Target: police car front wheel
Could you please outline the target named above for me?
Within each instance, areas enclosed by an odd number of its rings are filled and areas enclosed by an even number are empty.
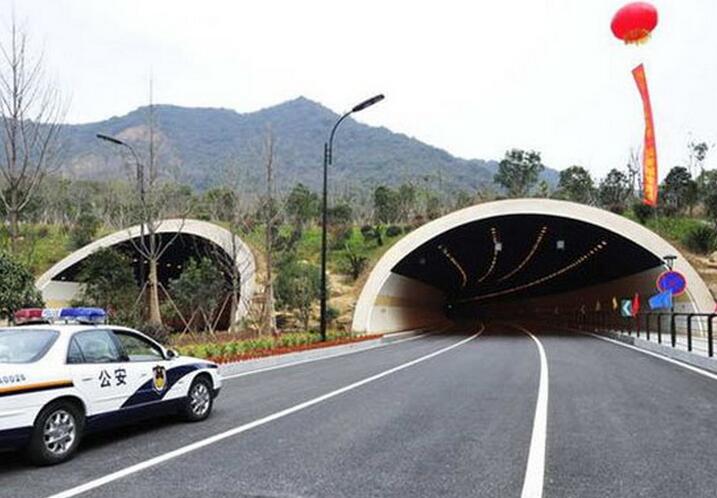
[[[36,465],[52,465],[68,460],[75,452],[81,438],[84,424],[84,417],[82,412],[73,402],[60,400],[52,403],[43,409],[36,421],[27,451],[29,459]]]
[[[195,379],[190,386],[183,410],[184,418],[189,421],[200,421],[206,419],[210,414],[213,403],[212,384],[210,380],[204,376],[200,376]]]

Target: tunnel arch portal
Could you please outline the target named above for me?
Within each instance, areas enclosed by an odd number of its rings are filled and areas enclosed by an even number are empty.
[[[255,259],[249,247],[238,237],[222,227],[205,221],[189,219],[168,219],[161,222],[156,230],[157,236],[173,242],[163,254],[158,268],[159,280],[165,284],[171,279],[178,277],[187,260],[194,257],[210,256],[214,258],[224,257],[224,268],[230,268],[231,264],[235,265],[239,273],[240,281],[240,297],[237,308],[235,319],[239,319],[246,315],[254,293],[256,264]],[[126,253],[130,258],[136,278],[141,272],[140,267],[143,263],[135,245],[142,235],[141,225],[137,225],[105,236],[75,251],[54,265],[36,280],[36,286],[41,293],[46,304],[51,307],[60,307],[67,306],[81,294],[81,285],[75,280],[86,258],[101,250],[112,247]]]
[[[675,255],[674,269],[686,276],[688,284],[686,292],[675,300],[676,311],[711,312],[715,309],[715,302],[707,286],[695,270],[676,248],[652,231],[622,216],[600,209],[570,202],[544,199],[517,199],[486,203],[462,209],[430,222],[407,235],[386,252],[370,273],[357,302],[351,327],[357,333],[383,333],[450,324],[450,314],[479,314],[502,309],[527,311],[543,309],[573,310],[583,307],[591,309],[611,306],[613,301],[639,294],[645,300],[656,292],[655,280],[666,268],[663,256]]]

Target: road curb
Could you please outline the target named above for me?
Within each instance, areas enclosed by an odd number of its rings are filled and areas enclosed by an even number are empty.
[[[717,359],[705,357],[687,351],[676,349],[666,345],[652,342],[644,339],[626,335],[611,331],[597,331],[593,333],[607,337],[633,346],[648,351],[715,373],[717,373]]]
[[[323,348],[311,349],[309,350],[266,357],[232,363],[221,364],[219,368],[220,374],[224,376],[233,376],[271,368],[275,368],[346,354],[362,351],[408,339],[419,335],[425,331],[422,330],[409,331],[385,335],[379,338],[355,342]]]

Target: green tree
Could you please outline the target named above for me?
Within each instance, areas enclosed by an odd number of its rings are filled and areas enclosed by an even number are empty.
[[[237,199],[234,191],[226,187],[216,187],[206,191],[202,197],[200,204],[200,212],[211,220],[218,220],[227,221],[231,220],[236,210]]]
[[[7,252],[2,251],[0,254],[0,317],[7,319],[12,319],[15,311],[24,307],[38,307],[43,306],[42,298],[39,292],[35,287],[34,282],[34,278],[29,269]]]
[[[601,182],[599,188],[598,195],[601,205],[605,208],[615,212],[620,212],[624,211],[630,192],[630,186],[628,177],[622,172],[616,169],[612,169]]]
[[[440,199],[437,195],[431,194],[427,194],[426,201],[426,209],[425,213],[426,217],[430,220],[436,219],[442,215],[442,204]]]
[[[405,222],[409,221],[411,215],[415,208],[417,199],[417,194],[415,186],[409,183],[405,183],[400,186],[398,190],[399,219]]]
[[[505,189],[509,197],[526,197],[537,183],[540,174],[545,168],[541,161],[541,156],[539,152],[533,151],[525,151],[518,149],[513,149],[506,152],[504,158],[499,164],[498,172],[494,175],[494,181]]]
[[[101,225],[101,221],[97,217],[91,209],[85,209],[74,224],[70,232],[70,241],[71,249],[76,250],[92,242]]]
[[[538,184],[537,188],[535,192],[535,196],[541,198],[549,198],[551,194],[551,188],[549,184],[546,180],[540,180]]]
[[[704,163],[705,165],[706,158],[711,146],[704,142],[693,142],[688,143],[689,157],[690,155],[689,168],[690,173],[698,176],[698,178],[705,172]],[[695,170],[699,170],[699,176],[697,173]]]
[[[352,221],[353,215],[353,211],[350,205],[346,203],[341,203],[329,208],[327,213],[328,221],[329,225],[350,225]]]
[[[83,284],[83,289],[80,300],[83,304],[100,307],[106,310],[111,317],[120,321],[132,321],[136,318],[134,306],[139,293],[139,289],[135,280],[132,264],[128,256],[112,248],[108,248],[97,252],[88,257],[84,262],[77,278],[79,282]]]
[[[717,227],[717,171],[706,171],[704,175],[704,188],[702,189],[703,193],[702,197],[706,213],[712,220],[713,224]]]
[[[320,269],[314,265],[304,262],[291,261],[282,266],[276,281],[275,286],[279,305],[287,309],[296,310],[302,322],[304,329],[308,329],[313,304],[320,296]]]
[[[216,310],[222,304],[227,292],[227,285],[224,276],[209,258],[204,257],[200,259],[191,259],[185,266],[180,276],[170,281],[169,285],[170,293],[180,311],[189,319],[196,311],[203,318],[205,330],[213,331],[213,321]]]
[[[376,188],[374,192],[374,218],[377,223],[394,223],[398,220],[400,213],[400,197],[398,192],[389,187],[383,185]]]
[[[291,191],[288,196],[286,203],[286,212],[291,218],[294,225],[302,228],[307,224],[318,216],[319,212],[319,198],[317,194],[309,190],[309,188],[302,183],[298,183]]]
[[[464,190],[459,190],[455,195],[453,204],[453,208],[456,210],[462,209],[470,206],[474,204],[474,199],[469,193]]]
[[[694,205],[696,201],[697,191],[697,184],[693,179],[687,168],[680,166],[675,166],[669,172],[665,178],[661,187],[661,193],[662,203],[668,213],[680,213],[685,207]]]
[[[595,192],[594,182],[590,174],[585,168],[576,165],[568,168],[560,172],[558,187],[558,194],[560,198],[571,201],[586,204],[591,204],[594,198]]]

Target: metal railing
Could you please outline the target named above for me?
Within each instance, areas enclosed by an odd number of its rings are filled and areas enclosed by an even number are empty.
[[[569,325],[581,330],[600,331],[611,331],[641,338],[651,341],[656,338],[659,344],[664,344],[666,334],[672,348],[676,348],[682,343],[680,339],[684,338],[687,351],[692,353],[696,342],[706,342],[706,355],[714,358],[714,324],[717,314],[713,313],[650,312],[642,313],[632,317],[623,317],[612,311],[593,311],[584,313],[577,311],[569,315]]]

